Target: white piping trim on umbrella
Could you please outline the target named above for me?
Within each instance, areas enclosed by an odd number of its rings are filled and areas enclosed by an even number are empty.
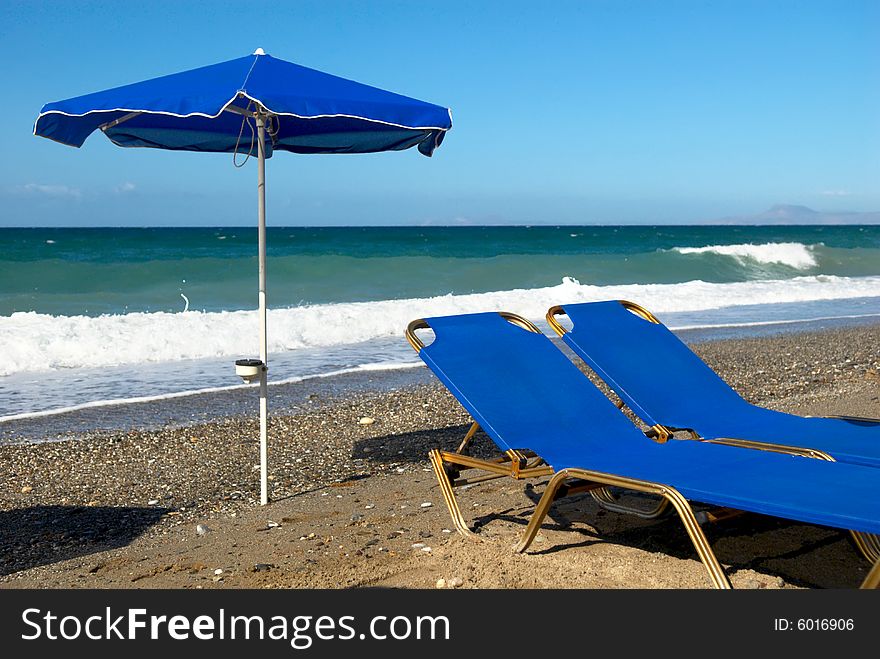
[[[447,131],[450,129],[437,126],[410,126],[361,116],[342,113],[334,114],[310,115],[301,115],[289,112],[276,112],[272,110],[259,99],[251,96],[243,91],[239,91],[240,95],[258,104],[268,111],[268,113],[277,116],[290,116],[302,119],[339,118],[352,118],[380,124],[412,130],[434,130]],[[451,111],[446,108],[448,114],[451,122]],[[224,108],[228,107],[231,103],[231,100]]]
[[[83,113],[70,113],[59,110],[52,110],[40,113],[35,122],[33,132],[34,136],[44,136],[37,134],[37,125],[42,117],[52,114],[58,114],[71,117],[82,117],[98,113],[121,112],[136,112],[147,114],[170,116],[180,118],[187,118],[197,116],[215,120],[240,96],[244,97],[259,104],[270,113],[277,116],[290,116],[305,120],[327,118],[349,118],[411,130],[436,130],[444,132],[448,131],[451,127],[447,128],[438,126],[411,126],[369,118],[357,115],[343,114],[305,115],[299,115],[295,113],[275,112],[265,105],[262,101],[240,90],[222,106],[218,113],[213,115],[199,112],[194,112],[187,114],[180,114],[171,112],[129,108],[117,108],[102,110],[93,110]],[[73,145],[53,138],[49,138],[62,144]],[[451,124],[451,110],[446,108]]]

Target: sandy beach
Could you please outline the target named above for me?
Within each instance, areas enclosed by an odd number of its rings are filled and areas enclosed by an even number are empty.
[[[559,501],[529,554],[515,555],[511,550],[547,480],[499,480],[458,491],[465,517],[479,528],[479,545],[455,534],[426,455],[434,446],[454,447],[467,428],[469,417],[427,370],[420,368],[371,387],[325,385],[272,392],[297,399],[271,418],[270,506],[258,507],[256,416],[244,413],[188,424],[69,431],[65,440],[45,442],[21,425],[0,449],[0,584],[4,587],[73,588],[324,588],[380,586],[415,588],[451,587],[474,588],[705,588],[710,584],[677,517],[646,521],[601,510],[587,494]],[[747,399],[762,405],[799,414],[880,416],[880,324],[821,331],[697,343],[695,350]],[[859,585],[869,567],[843,532],[753,515],[742,515],[704,528],[736,588],[851,588]],[[485,436],[479,445],[491,449]]]

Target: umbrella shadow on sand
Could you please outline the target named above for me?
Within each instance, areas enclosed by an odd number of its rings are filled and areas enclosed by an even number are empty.
[[[0,577],[15,572],[125,546],[158,522],[170,509],[156,507],[95,507],[49,505],[0,511]]]
[[[392,463],[408,463],[429,465],[428,454],[434,448],[453,452],[462,440],[469,428],[469,423],[388,435],[356,441],[352,449],[352,458],[383,464]],[[485,458],[491,458],[498,454],[498,450],[483,432],[479,431],[469,447],[470,455]]]

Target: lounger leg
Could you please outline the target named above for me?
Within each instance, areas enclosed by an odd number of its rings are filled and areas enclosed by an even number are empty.
[[[514,548],[514,552],[523,553],[530,546],[538,532],[556,497],[557,492],[561,486],[569,476],[565,469],[554,475],[546,485],[544,493],[538,503],[520,540]]]
[[[696,550],[707,571],[714,586],[718,589],[731,589],[732,585],[711,548],[688,502],[677,490],[664,488],[663,495],[675,507]]]
[[[462,441],[455,452],[463,454],[476,433],[480,428],[479,424],[474,421],[466,433]]]
[[[855,545],[858,550],[867,560],[873,564],[880,560],[880,542],[877,535],[873,534],[851,531],[851,535]]]
[[[732,587],[729,580],[711,548],[688,502],[677,490],[661,485],[577,469],[558,471],[549,482],[543,495],[521,540],[515,548],[517,552],[524,552],[534,539],[556,496],[557,491],[567,478],[574,477],[662,496],[666,500],[674,507],[680,517],[700,559],[706,568],[713,585],[719,589],[728,589]]]
[[[880,588],[880,560],[878,560],[866,577],[861,586],[862,589],[876,589]]]
[[[480,542],[483,540],[475,535],[469,528],[462,515],[454,493],[452,485],[444,468],[443,461],[439,449],[432,449],[429,454],[429,458],[440,486],[441,492],[449,511],[454,525],[459,534],[471,540]]]
[[[874,558],[875,564],[880,558],[880,536],[873,534],[863,534],[864,539],[871,550]]]

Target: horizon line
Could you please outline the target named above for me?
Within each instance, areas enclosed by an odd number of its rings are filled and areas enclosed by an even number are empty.
[[[463,224],[375,224],[353,225],[344,224],[310,225],[268,225],[266,229],[369,229],[373,228],[392,229],[396,228],[407,229],[456,228],[460,229],[477,228],[555,228],[578,227],[689,227],[697,226],[714,227],[861,227],[880,226],[880,221],[856,223],[836,222],[771,222],[763,223],[741,222],[699,222],[657,222],[609,223],[559,223]],[[7,229],[249,229],[256,229],[258,225],[183,225],[161,224],[156,225],[18,225],[0,226],[0,230]]]

